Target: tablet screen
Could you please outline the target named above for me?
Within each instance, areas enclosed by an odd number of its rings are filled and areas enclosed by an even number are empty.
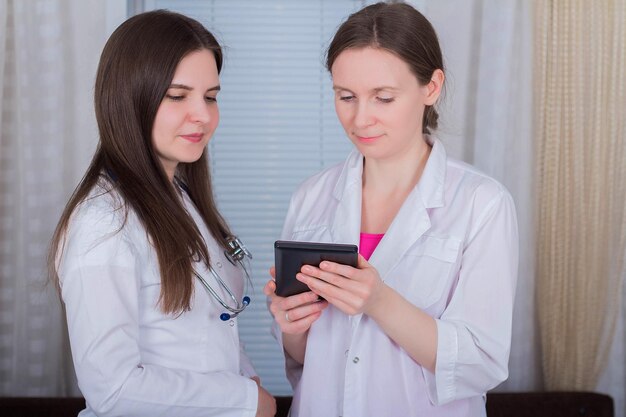
[[[324,243],[315,242],[281,241],[275,241],[276,292],[276,294],[282,297],[293,295],[311,290],[306,285],[296,279],[296,275],[301,269],[303,265],[319,266],[320,263],[325,260],[357,267],[358,249],[356,245],[348,244]]]

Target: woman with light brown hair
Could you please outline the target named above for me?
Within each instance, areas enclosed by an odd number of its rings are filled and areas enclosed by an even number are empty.
[[[293,195],[281,240],[357,244],[360,252],[357,268],[326,261],[318,267],[304,265],[296,277],[312,290],[285,298],[275,295],[276,284],[270,280],[265,288],[276,324],[277,335],[285,354],[287,373],[294,389],[291,417],[339,416],[348,417],[410,416],[473,417],[485,416],[485,393],[507,378],[514,294],[517,275],[518,239],[516,216],[512,197],[502,185],[464,163],[448,158],[442,143],[434,136],[438,118],[435,108],[445,82],[443,59],[435,31],[426,18],[411,6],[400,3],[378,3],[359,10],[340,26],[327,51],[327,67],[332,77],[337,117],[355,148],[346,161],[307,179]]]
[[[80,416],[274,416],[275,400],[260,384],[258,377],[240,346],[236,317],[250,301],[244,294],[244,272],[240,265],[246,253],[216,208],[208,168],[207,145],[219,122],[217,99],[223,52],[213,35],[198,22],[182,15],[165,11],[154,11],[132,17],[114,31],[102,52],[95,85],[95,104],[100,140],[91,164],[66,206],[53,237],[49,260],[50,275],[59,288],[65,306],[73,359],[80,388],[88,405]]]

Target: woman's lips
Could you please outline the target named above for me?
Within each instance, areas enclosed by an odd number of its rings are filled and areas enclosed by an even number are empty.
[[[196,143],[197,143],[201,141],[203,137],[203,134],[199,133],[195,134],[190,134],[180,135],[180,137],[191,142]]]
[[[382,135],[370,136],[363,136],[355,135],[355,136],[360,142],[369,143],[373,142],[382,137],[384,135],[380,134]]]

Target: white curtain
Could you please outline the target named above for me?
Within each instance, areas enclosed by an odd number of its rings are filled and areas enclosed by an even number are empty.
[[[470,0],[462,2],[454,0],[425,0],[423,10],[433,23],[439,35],[448,68],[447,90],[441,113],[442,119],[440,134],[452,155],[474,165],[505,184],[515,198],[520,230],[520,267],[514,314],[512,349],[509,365],[509,379],[498,387],[495,391],[537,391],[543,389],[535,299],[535,223],[536,196],[534,176],[533,122],[532,118],[533,2],[522,0]],[[626,354],[626,303],[626,286],[622,290],[622,312],[619,318],[610,359],[596,390],[611,395],[615,404],[615,416],[622,417],[626,416],[626,367],[624,359]]]
[[[534,210],[532,128],[532,3],[524,0],[473,0],[461,2],[453,0],[425,1],[424,13],[431,19],[439,35],[448,68],[448,84],[441,112],[442,120],[440,135],[446,144],[450,154],[471,164],[500,181],[509,189],[516,203],[520,234],[520,266],[514,313],[513,336],[508,380],[496,389],[503,391],[527,391],[540,389],[540,374],[535,322],[534,287],[534,221],[532,215]]]
[[[72,1],[68,0],[0,0],[0,335],[0,396],[38,396],[77,395],[65,336],[66,332],[59,301],[53,286],[46,286],[45,265],[46,252],[51,234],[64,205],[86,166],[97,139],[92,101],[94,77],[98,58],[106,36],[105,19],[105,3],[97,0]]]

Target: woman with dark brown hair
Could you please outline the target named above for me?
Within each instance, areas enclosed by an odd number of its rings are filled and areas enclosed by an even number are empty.
[[[214,36],[198,22],[182,15],[165,11],[154,11],[132,17],[114,31],[102,52],[95,85],[95,104],[100,140],[91,164],[66,206],[52,240],[49,262],[50,274],[59,289],[65,305],[73,359],[80,388],[88,405],[80,416],[273,416],[276,409],[273,397],[261,387],[258,377],[240,346],[236,317],[250,301],[243,296],[244,272],[240,265],[245,251],[231,233],[213,201],[206,146],[218,124],[219,115],[216,98],[220,89],[219,74],[222,64],[222,51]]]
[[[444,84],[444,66],[437,36],[429,21],[413,7],[400,3],[378,3],[356,12],[340,26],[327,51],[327,67],[332,77],[337,115],[355,149],[344,163],[330,168],[306,180],[293,195],[281,239],[320,242],[358,244],[360,253],[357,268],[326,261],[318,267],[304,266],[296,277],[312,291],[283,298],[276,295],[273,280],[265,286],[278,336],[285,353],[288,376],[294,388],[291,417],[338,416],[348,417],[411,416],[485,416],[485,393],[507,378],[514,294],[517,275],[518,237],[513,199],[501,184],[463,163],[447,157],[442,143],[432,134],[437,127],[436,104]]]

